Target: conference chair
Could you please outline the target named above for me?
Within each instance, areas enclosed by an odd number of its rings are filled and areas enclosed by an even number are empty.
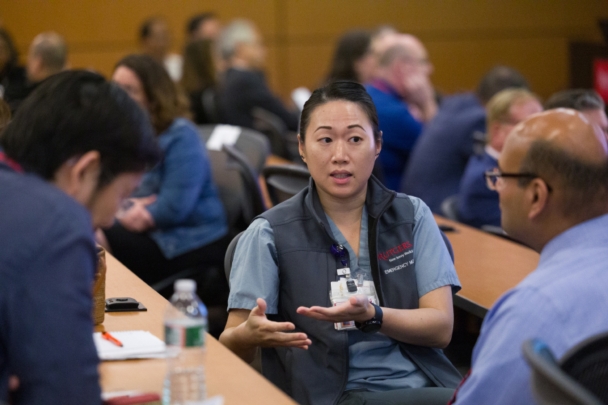
[[[246,228],[256,216],[262,213],[265,209],[262,196],[257,179],[252,168],[248,163],[244,155],[231,145],[224,145],[222,151],[208,150],[211,163],[213,179],[226,212],[230,235],[235,235]]]
[[[297,134],[289,131],[283,121],[276,115],[262,108],[256,107],[252,110],[253,124],[255,129],[265,134],[270,141],[271,146],[271,150],[273,154],[298,163],[299,156]]]
[[[237,127],[240,132],[233,146],[244,155],[253,169],[256,176],[260,175],[263,168],[270,153],[270,142],[265,135],[257,131],[247,128]],[[203,125],[198,127],[199,136],[206,144],[216,128],[216,125]]]
[[[459,221],[458,204],[458,195],[453,195],[448,197],[441,203],[440,208],[442,214],[447,218],[454,221]]]
[[[295,165],[279,165],[275,166],[267,166],[262,171],[272,205],[276,205],[290,198],[309,185],[310,174],[307,168]]]
[[[532,391],[535,399],[540,405],[562,404],[569,405],[595,405],[608,404],[608,331],[603,333],[593,336],[580,343],[568,351],[559,362],[545,343],[538,339],[532,339],[524,342],[522,349],[524,357],[532,369],[531,378]]]

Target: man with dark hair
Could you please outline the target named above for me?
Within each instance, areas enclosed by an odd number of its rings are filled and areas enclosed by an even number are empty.
[[[189,20],[186,29],[186,31],[189,41],[204,40],[210,40],[214,42],[217,40],[221,31],[221,24],[216,14],[212,12],[206,12],[194,16]]]
[[[581,112],[591,123],[599,126],[608,138],[608,120],[605,109],[605,103],[597,92],[593,90],[583,89],[572,89],[558,92],[553,95],[545,102],[545,109],[566,108],[570,108]]]
[[[469,92],[444,98],[436,116],[425,128],[412,152],[400,190],[408,194],[421,198],[436,213],[440,213],[440,205],[446,198],[458,193],[459,185],[469,158],[474,154],[475,139],[479,139],[480,146],[483,142],[486,120],[485,104],[497,93],[507,88],[528,88],[525,78],[514,69],[503,66],[497,66],[484,75],[478,86],[476,94]]]
[[[503,228],[510,236],[523,242],[541,254],[538,268],[512,290],[503,295],[486,316],[473,354],[471,374],[456,393],[455,404],[534,404],[530,381],[530,370],[522,355],[522,343],[528,339],[537,338],[545,342],[558,359],[568,350],[583,340],[608,329],[608,318],[604,310],[608,307],[608,272],[606,268],[608,257],[608,147],[605,136],[580,113],[569,109],[557,109],[538,114],[519,124],[508,136],[496,170],[487,174],[489,183],[499,194]]]
[[[98,359],[92,337],[92,288],[97,262],[93,233],[94,228],[111,224],[122,199],[128,197],[146,169],[158,161],[159,153],[148,117],[125,92],[96,74],[83,71],[58,73],[46,80],[26,99],[0,139],[3,151],[0,155],[0,288],[0,402],[6,402],[11,388],[13,404],[101,404],[97,367]]]

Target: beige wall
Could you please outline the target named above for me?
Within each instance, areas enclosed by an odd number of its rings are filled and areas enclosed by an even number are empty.
[[[95,68],[108,76],[116,61],[123,55],[137,50],[136,32],[141,21],[151,15],[166,15],[175,34],[174,49],[178,52],[184,39],[184,25],[190,14],[213,9],[225,23],[234,17],[247,17],[259,25],[269,49],[268,72],[271,85],[284,96],[293,88],[301,85],[314,88],[326,73],[334,42],[343,31],[352,28],[373,28],[381,24],[390,24],[401,31],[413,33],[421,38],[428,48],[435,70],[433,81],[440,90],[447,93],[473,88],[482,74],[496,63],[507,64],[522,70],[537,93],[544,97],[568,85],[568,42],[574,40],[602,41],[596,19],[608,17],[608,2],[604,0],[333,0],[224,0],[220,1],[186,0],[0,0],[0,18],[13,35],[21,52],[25,54],[29,43],[37,33],[46,30],[56,30],[67,38],[70,48],[70,60],[73,67]]]

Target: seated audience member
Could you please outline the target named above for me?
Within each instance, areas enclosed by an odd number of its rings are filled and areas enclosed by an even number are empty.
[[[140,106],[149,112],[160,146],[164,153],[163,160],[145,175],[130,199],[131,205],[120,212],[113,226],[104,230],[111,252],[124,264],[148,284],[152,284],[186,268],[222,263],[226,245],[223,239],[227,232],[227,225],[224,210],[212,178],[210,165],[205,147],[199,139],[196,128],[191,122],[181,117],[188,109],[182,102],[177,88],[161,65],[150,57],[143,55],[129,55],[117,63],[112,80],[127,91]]]
[[[151,17],[143,22],[140,28],[139,37],[142,52],[156,60],[164,66],[173,81],[178,82],[181,78],[183,61],[180,55],[170,52],[172,39],[169,28],[165,19],[161,17]]]
[[[186,29],[189,42],[201,40],[209,40],[213,42],[217,41],[221,31],[221,24],[217,16],[212,12],[207,12],[193,16],[190,20],[189,19]]]
[[[367,86],[367,90],[372,98],[377,110],[380,123],[380,128],[383,133],[383,150],[379,158],[379,163],[384,174],[385,184],[389,189],[397,190],[411,151],[419,136],[425,123],[433,117],[437,109],[433,88],[429,79],[432,69],[426,50],[420,41],[411,35],[395,34],[389,34],[389,44],[385,45],[385,49],[379,59],[379,66],[373,81]]]
[[[160,156],[148,117],[121,89],[94,73],[81,71],[59,73],[40,85],[23,104],[0,138],[3,151],[0,155],[0,226],[2,234],[0,245],[0,403],[7,403],[9,395],[13,404],[101,404],[98,369],[99,361],[93,340],[93,307],[92,288],[97,265],[93,227],[111,224],[120,203],[137,185],[145,169],[158,161]]]
[[[566,108],[570,108],[579,111],[593,124],[598,125],[608,138],[608,119],[605,110],[605,104],[599,94],[593,90],[581,89],[572,89],[558,92],[551,96],[545,103],[545,109]]]
[[[512,290],[503,295],[486,316],[473,355],[471,373],[456,393],[455,404],[535,404],[531,391],[530,370],[522,355],[522,342],[536,337],[546,342],[558,359],[570,348],[593,335],[608,330],[608,318],[604,310],[608,305],[606,264],[608,260],[608,157],[606,139],[597,126],[592,126],[583,115],[573,110],[559,109],[535,115],[517,126],[508,137],[499,160],[499,168],[488,178],[499,193],[503,228],[511,237],[520,240],[540,253],[539,267]]]
[[[37,35],[34,39],[29,50],[27,62],[27,74],[28,80],[31,85],[35,86],[47,78],[64,70],[67,65],[68,48],[63,37],[55,32],[47,32]]]
[[[12,112],[14,113],[23,99],[29,94],[26,75],[26,71],[23,67],[19,66],[19,56],[11,36],[8,31],[0,27],[0,98],[6,101],[9,105]]]
[[[483,136],[486,126],[486,114],[484,106],[495,94],[507,88],[527,88],[528,86],[524,77],[512,68],[499,66],[489,71],[481,80],[475,92],[458,94],[444,98],[436,116],[424,129],[411,154],[400,188],[405,193],[419,197],[436,213],[440,213],[441,203],[447,198],[458,193],[460,181],[470,156],[474,155],[475,134]]]
[[[180,82],[181,86],[188,94],[190,101],[190,109],[193,116],[194,122],[200,125],[215,123],[219,122],[219,110],[217,98],[217,77],[213,55],[213,45],[211,41],[207,40],[197,40],[189,43],[185,48],[183,76]]]
[[[498,167],[498,162],[506,137],[517,124],[531,115],[542,111],[542,107],[538,98],[525,89],[506,89],[495,95],[488,103],[486,107],[487,113],[487,143],[482,154],[472,156],[469,160],[462,178],[460,186],[458,204],[459,220],[471,226],[479,227],[486,225],[500,226],[500,213],[498,195],[495,191],[488,188],[485,177],[485,173]]]
[[[315,91],[305,105],[301,119],[299,141],[300,152],[311,173],[310,185],[303,192],[269,210],[253,222],[237,244],[230,280],[229,318],[220,341],[246,361],[251,361],[258,346],[262,348],[262,369],[265,376],[301,404],[350,404],[373,403],[410,404],[445,404],[461,377],[438,348],[445,347],[451,338],[453,322],[452,293],[461,288],[448,251],[430,211],[419,199],[388,190],[370,174],[382,145],[377,116],[372,100],[361,85],[353,82],[333,82]],[[381,307],[370,303],[365,295],[353,295],[342,304],[332,307],[330,300],[330,282],[337,281],[347,266],[352,281],[375,284]],[[357,328],[336,331],[334,324],[354,320]]]
[[[340,37],[334,52],[331,68],[326,80],[328,82],[333,81],[344,80],[357,82],[363,84],[369,81],[374,73],[375,63],[374,56],[371,47],[371,33],[364,30],[353,30],[347,32]]]
[[[224,74],[220,88],[220,106],[223,113],[223,121],[228,124],[253,128],[253,118],[251,112],[255,107],[264,109],[278,116],[290,130],[297,131],[298,113],[287,109],[278,97],[272,94],[267,84],[262,70],[265,63],[266,52],[259,33],[251,21],[244,20],[235,20],[222,31],[218,43],[222,57],[227,69]]]

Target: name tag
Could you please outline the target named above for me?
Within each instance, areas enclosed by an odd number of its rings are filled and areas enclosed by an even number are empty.
[[[350,275],[350,268],[346,267],[345,268],[341,268],[337,269],[337,272],[338,276],[345,276]]]

